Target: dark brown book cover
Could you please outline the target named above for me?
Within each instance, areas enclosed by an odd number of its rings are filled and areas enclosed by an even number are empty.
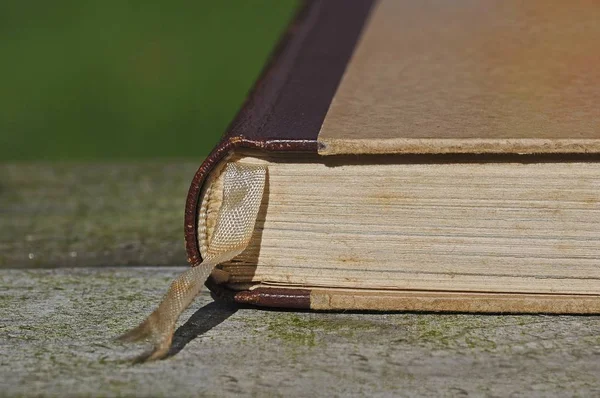
[[[316,0],[309,1],[301,8],[246,101],[218,145],[202,164],[194,176],[187,197],[185,212],[185,240],[189,263],[193,266],[201,262],[196,229],[199,197],[203,183],[213,167],[235,148],[250,148],[276,152],[318,152],[317,138],[328,109],[372,6],[374,1]]]

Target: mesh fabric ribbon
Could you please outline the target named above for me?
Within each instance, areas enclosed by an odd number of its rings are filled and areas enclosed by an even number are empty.
[[[159,307],[138,326],[120,337],[121,341],[136,341],[148,339],[154,344],[153,350],[141,356],[138,360],[152,360],[164,358],[168,353],[177,321],[180,315],[192,302],[216,265],[231,260],[245,250],[251,239],[263,196],[267,171],[264,165],[228,163],[223,172],[223,201],[218,214],[214,231],[208,244],[208,250],[201,264],[184,272],[172,282]]]

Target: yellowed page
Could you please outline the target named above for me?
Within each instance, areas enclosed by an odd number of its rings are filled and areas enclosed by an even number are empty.
[[[345,157],[327,158],[328,163],[319,163],[323,158],[274,157],[264,158],[242,158],[242,162],[266,164],[268,168],[268,182],[254,233],[246,251],[223,266],[233,284],[260,283],[264,285],[294,287],[394,290],[545,294],[600,295],[600,162],[549,163],[427,163],[397,162],[379,157],[374,163],[353,164]]]

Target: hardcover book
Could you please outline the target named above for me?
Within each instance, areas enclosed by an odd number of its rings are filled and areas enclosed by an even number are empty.
[[[185,208],[185,241],[190,264],[213,272],[207,283],[216,295],[253,305],[321,310],[390,310],[519,313],[600,313],[600,51],[600,8],[588,2],[509,1],[328,1],[310,1],[299,13],[224,138],[193,177]]]

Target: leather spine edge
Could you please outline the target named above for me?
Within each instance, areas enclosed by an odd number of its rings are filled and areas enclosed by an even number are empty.
[[[266,92],[276,70],[281,69],[281,59],[291,57],[289,48],[294,40],[302,42],[303,38],[302,31],[306,31],[310,26],[300,28],[300,26],[313,23],[309,15],[318,12],[319,1],[313,0],[308,0],[301,6],[292,20],[282,38],[275,48],[270,58],[238,113],[226,131],[221,141],[200,166],[192,179],[186,200],[184,216],[184,235],[187,260],[191,266],[197,266],[202,260],[198,244],[197,224],[198,220],[198,203],[203,184],[214,167],[230,153],[239,148],[257,149],[267,151],[273,151],[318,152],[318,145],[316,140],[309,140],[299,139],[295,140],[277,139],[252,139],[245,136],[249,128],[258,126],[248,126],[245,121],[259,122],[264,116],[260,108],[277,97],[277,91],[282,87],[276,87],[274,92]]]
[[[258,141],[250,140],[246,138],[237,136],[229,138],[222,142],[205,160],[198,169],[193,178],[187,195],[184,218],[184,232],[185,244],[187,255],[187,260],[192,266],[196,266],[202,262],[202,258],[199,250],[197,225],[198,219],[198,207],[201,190],[203,185],[213,168],[230,153],[237,149],[243,148],[248,149],[256,149],[271,152],[306,152],[317,153],[317,142],[308,140],[280,140]]]
[[[285,308],[294,309],[310,309],[310,290],[298,289],[276,288],[257,288],[257,289],[238,292],[233,295],[234,301],[238,304],[265,307]]]

